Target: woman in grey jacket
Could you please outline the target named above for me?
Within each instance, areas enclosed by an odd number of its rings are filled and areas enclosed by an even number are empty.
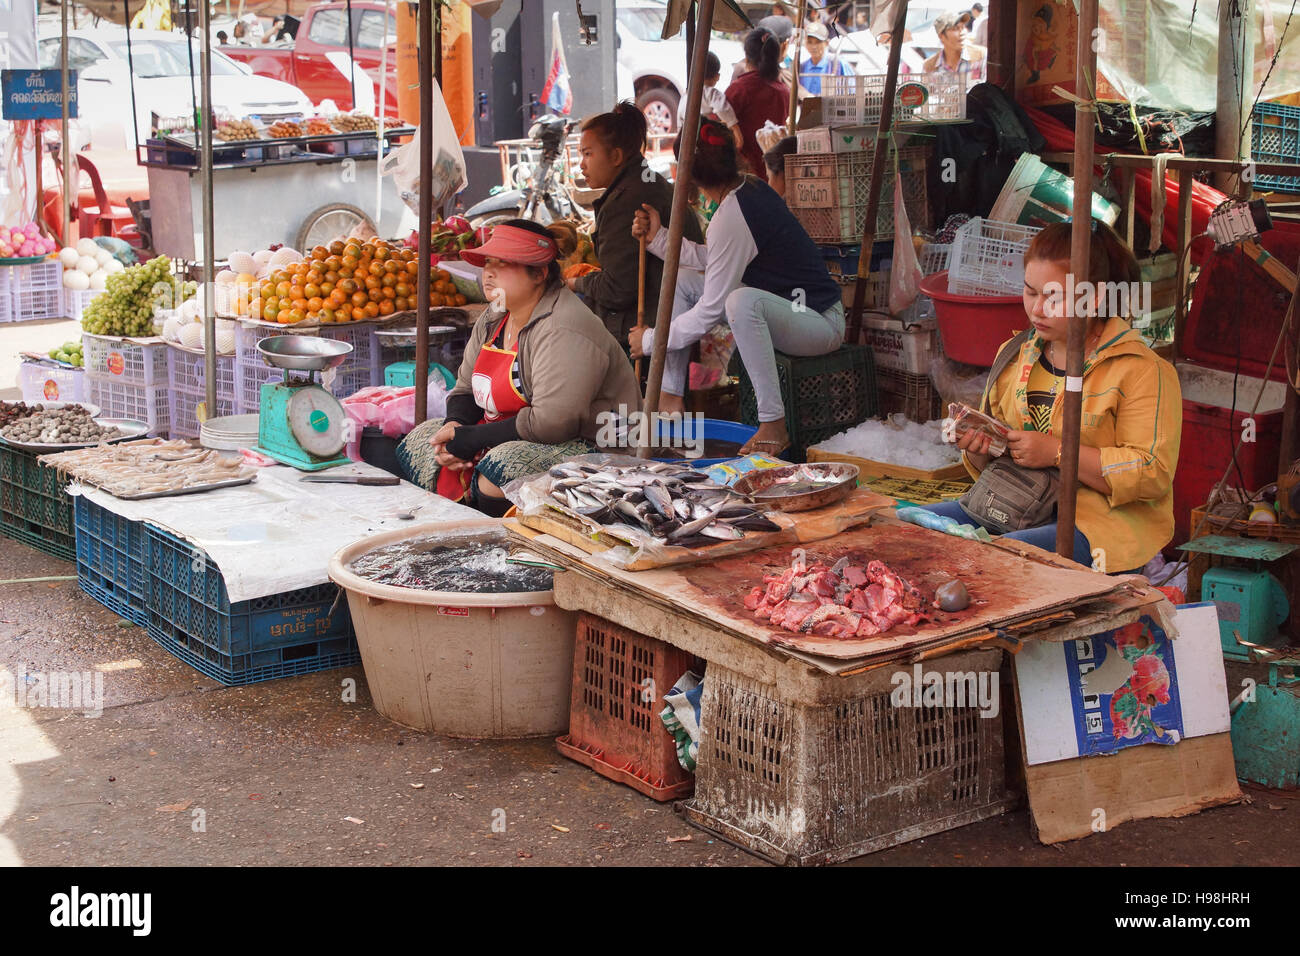
[[[594,205],[596,222],[593,243],[600,271],[566,281],[570,289],[584,296],[620,344],[627,340],[628,332],[636,325],[639,243],[631,234],[632,219],[644,203],[657,210],[665,223],[669,219],[673,189],[666,179],[649,169],[643,154],[646,140],[645,116],[631,102],[621,102],[610,112],[597,115],[585,122],[580,142],[581,169],[589,187],[606,189]],[[656,316],[662,273],[662,260],[647,256],[645,307],[650,322]],[[686,224],[685,237],[694,243],[704,241],[697,217],[690,216]]]
[[[596,450],[598,436],[621,433],[614,422],[640,410],[641,394],[626,356],[603,322],[560,282],[555,240],[545,228],[523,219],[497,225],[487,244],[461,254],[470,264],[482,266],[485,291],[493,304],[474,327],[455,385],[448,397],[446,419],[421,423],[399,444],[398,457],[413,482],[456,500],[467,500],[486,514],[501,515],[510,505],[499,489],[513,479],[544,471],[569,458]]]

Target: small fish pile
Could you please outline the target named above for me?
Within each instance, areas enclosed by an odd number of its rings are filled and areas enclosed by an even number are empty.
[[[546,492],[555,503],[602,525],[627,525],[676,546],[695,547],[744,538],[745,532],[779,532],[780,527],[728,488],[714,483],[705,474],[680,466],[663,463],[629,466],[568,463],[550,469]]]
[[[744,605],[759,620],[768,620],[774,625],[795,633],[844,639],[870,637],[887,631],[899,624],[914,625],[930,618],[931,604],[919,590],[879,560],[872,560],[863,567],[851,563],[848,557],[841,558],[832,568],[820,563],[809,565],[802,551],[796,551],[790,567],[778,575],[765,575],[763,586],[755,586],[744,599]]]
[[[351,570],[361,576],[380,584],[430,591],[474,593],[509,593],[550,590],[553,586],[553,570],[510,563],[508,545],[504,532],[469,536],[424,537],[392,544],[367,552],[352,563]]]

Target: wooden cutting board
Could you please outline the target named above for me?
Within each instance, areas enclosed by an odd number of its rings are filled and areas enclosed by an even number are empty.
[[[930,595],[938,584],[954,576],[963,580],[974,601],[969,608],[914,627],[901,626],[875,637],[846,640],[795,634],[755,619],[743,606],[744,596],[768,574],[778,573],[790,565],[793,544],[783,544],[684,568],[672,567],[633,572],[596,562],[578,549],[552,538],[530,538],[530,548],[549,554],[559,563],[595,577],[672,612],[692,617],[746,640],[837,660],[895,657],[943,645],[1064,610],[1083,607],[1099,597],[1126,589],[1124,580],[1033,560],[1002,548],[950,536],[883,517],[867,527],[856,528],[832,537],[803,544],[809,559],[831,565],[845,555],[860,564],[878,558]]]

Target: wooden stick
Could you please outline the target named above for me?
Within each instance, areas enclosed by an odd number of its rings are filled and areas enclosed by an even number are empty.
[[[679,271],[681,248],[687,217],[695,214],[688,208],[688,197],[695,188],[692,182],[692,170],[698,135],[705,63],[713,21],[715,0],[700,0],[695,45],[687,95],[687,112],[681,131],[681,145],[673,191],[672,211],[668,227],[668,240],[659,297],[654,339],[644,406],[647,415],[658,411],[667,346],[672,319],[673,298]],[[638,448],[638,457],[648,457],[649,443]],[[641,431],[645,442],[651,442],[650,430],[646,428]]]
[[[644,235],[639,238],[638,279],[638,299],[636,329],[641,330],[645,328],[645,298],[647,242]],[[639,385],[642,375],[642,358],[637,358],[635,365],[635,375]]]

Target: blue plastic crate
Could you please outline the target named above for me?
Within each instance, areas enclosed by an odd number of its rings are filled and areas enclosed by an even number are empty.
[[[1260,104],[1255,107],[1252,119],[1252,157],[1256,163],[1300,163],[1300,107],[1277,104]],[[1258,175],[1253,187],[1260,190],[1276,190],[1300,194],[1300,176]]]
[[[856,276],[858,272],[860,249],[860,244],[824,244],[818,245],[828,270],[833,275],[847,277]],[[893,253],[893,239],[886,241],[878,241],[873,244],[871,263],[871,272],[876,272],[889,267]]]
[[[226,684],[241,684],[353,664],[359,659],[347,603],[331,583],[231,604],[221,572],[203,551],[158,528],[146,524],[144,542],[146,570],[146,604],[150,637],[200,671]]]
[[[146,570],[144,560],[144,524],[116,514],[90,501],[83,494],[73,498],[78,582],[83,591],[120,616],[143,626],[148,625],[148,616],[145,602],[146,584]]]
[[[0,445],[0,534],[22,542],[44,553],[73,562],[76,557],[72,505],[66,492],[67,478],[56,473],[55,469],[39,463],[35,454]]]

